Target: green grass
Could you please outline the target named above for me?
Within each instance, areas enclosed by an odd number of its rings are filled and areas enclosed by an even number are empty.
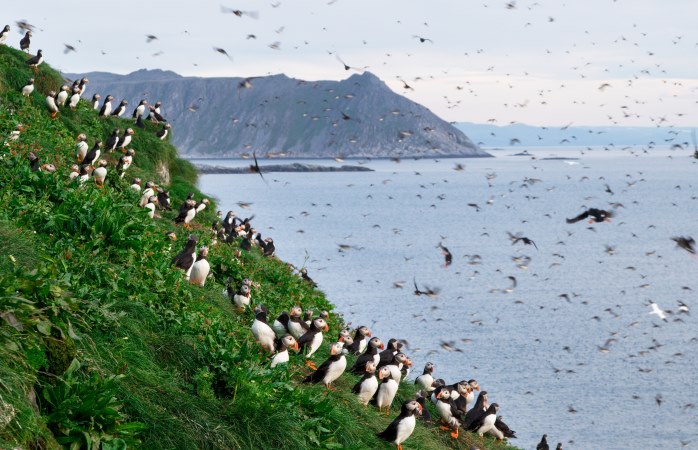
[[[139,196],[127,189],[133,176],[162,183],[156,168],[167,167],[171,180],[169,188],[175,209],[189,192],[202,197],[195,187],[196,173],[190,164],[177,158],[176,148],[155,138],[156,125],[136,130],[132,145],[136,152],[134,164],[123,181],[111,171],[103,190],[89,183],[81,188],[66,179],[74,157],[75,136],[85,132],[91,145],[95,139],[105,140],[115,128],[126,129],[131,121],[98,117],[86,102],[51,119],[44,106],[45,93],[60,88],[62,77],[44,63],[36,74],[24,65],[25,54],[0,46],[0,205],[0,315],[0,448],[49,449],[67,448],[222,449],[290,449],[323,448],[376,449],[392,447],[374,437],[395,417],[401,401],[414,396],[414,387],[404,383],[389,418],[359,404],[349,390],[358,378],[346,373],[337,383],[337,392],[299,383],[307,372],[301,355],[293,355],[290,365],[269,370],[268,357],[261,354],[251,335],[252,312],[236,313],[224,293],[224,281],[231,276],[237,284],[246,277],[260,284],[253,291],[253,303],[265,303],[273,315],[297,304],[320,311],[333,309],[325,296],[305,283],[281,260],[265,258],[256,250],[236,257],[237,245],[217,245],[209,254],[213,276],[204,287],[191,286],[169,265],[190,232],[173,225],[174,210],[153,221],[135,205]],[[437,428],[419,425],[404,447],[408,449],[481,448],[502,449],[511,447],[464,432],[457,442]],[[213,236],[207,231],[216,211],[214,203],[196,218],[195,230],[202,244],[210,244]],[[57,167],[57,173],[31,172],[25,155],[31,150]],[[30,76],[36,78],[37,91],[28,99],[18,93]],[[341,315],[331,314],[329,336],[336,336],[343,325]],[[19,140],[4,145],[4,137],[19,124],[25,125]],[[171,247],[163,235],[174,230],[180,239]],[[315,359],[319,362],[329,354],[324,347]],[[113,169],[118,154],[106,155]]]

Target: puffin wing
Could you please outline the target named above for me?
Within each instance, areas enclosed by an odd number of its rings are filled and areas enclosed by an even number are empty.
[[[397,437],[398,428],[400,420],[401,420],[402,416],[399,416],[391,422],[385,430],[375,435],[380,438],[389,442],[394,441]]]
[[[308,331],[301,336],[298,341],[299,348],[304,348],[308,346],[312,341],[314,337],[314,333],[312,333]]]
[[[577,216],[571,219],[566,219],[566,222],[569,224],[575,223],[582,220],[587,218],[589,215],[589,211],[584,211],[584,212]]]
[[[329,358],[322,363],[318,368],[318,369],[306,377],[303,381],[305,383],[319,383],[323,379],[329,368],[329,367],[334,360],[335,359]]]

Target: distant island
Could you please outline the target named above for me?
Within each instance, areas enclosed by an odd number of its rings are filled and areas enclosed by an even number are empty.
[[[309,81],[291,78],[283,74],[246,78],[214,78],[184,77],[170,71],[156,70],[140,70],[127,75],[99,72],[62,75],[69,79],[89,77],[85,99],[98,92],[104,98],[110,93],[118,102],[124,99],[134,106],[144,97],[149,103],[162,102],[161,113],[172,125],[171,141],[184,157],[237,157],[256,150],[258,156],[268,155],[281,158],[416,157],[484,157],[491,156],[476,145],[460,130],[433,114],[429,109],[394,92],[381,80],[370,72],[355,74],[342,81]]]

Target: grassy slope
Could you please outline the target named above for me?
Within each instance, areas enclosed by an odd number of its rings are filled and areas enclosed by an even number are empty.
[[[269,370],[266,356],[260,355],[249,330],[253,313],[236,314],[223,293],[223,281],[230,276],[238,283],[247,276],[261,285],[253,291],[253,302],[266,304],[273,314],[296,305],[332,310],[322,293],[307,286],[282,261],[264,258],[256,251],[235,257],[236,246],[220,245],[209,253],[214,278],[203,288],[185,284],[181,272],[170,269],[170,259],[182,246],[188,232],[173,226],[173,212],[154,222],[135,206],[138,196],[127,188],[128,183],[110,173],[104,190],[90,185],[79,188],[67,180],[77,133],[86,133],[90,144],[97,138],[105,140],[114,128],[130,126],[126,120],[97,118],[86,102],[52,120],[44,108],[44,93],[60,88],[61,76],[44,64],[35,75],[23,63],[26,55],[0,45],[0,136],[6,136],[19,122],[27,126],[19,140],[6,146],[0,142],[0,231],[0,310],[5,320],[0,320],[0,447],[55,448],[70,444],[108,448],[218,448],[222,449],[391,448],[373,436],[392,420],[357,404],[349,390],[358,378],[346,374],[338,381],[336,393],[321,387],[298,384],[306,370],[299,355],[293,355],[290,366]],[[157,180],[155,169],[162,162],[173,176],[169,189],[176,207],[188,192],[193,191],[196,174],[190,164],[176,158],[175,148],[154,138],[155,125],[134,135],[135,162],[128,175]],[[464,432],[456,443],[440,430],[420,425],[404,447],[412,449],[468,448],[471,444],[494,450],[508,447]],[[31,173],[25,155],[30,150],[58,167],[56,174]],[[36,80],[36,92],[27,100],[18,91],[32,75]],[[201,225],[212,222],[214,204],[195,220]],[[171,249],[162,235],[175,229],[180,239]],[[332,314],[330,336],[335,336],[343,323],[340,316]],[[395,402],[413,395],[413,386],[404,385]],[[210,242],[206,224],[199,227],[200,244]],[[316,360],[321,361],[328,353],[324,347]],[[108,155],[112,169],[118,155]]]

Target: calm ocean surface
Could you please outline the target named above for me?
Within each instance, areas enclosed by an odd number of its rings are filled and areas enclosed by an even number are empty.
[[[402,160],[398,163],[386,160],[360,161],[375,172],[265,174],[267,185],[256,175],[201,175],[199,188],[219,200],[220,208],[245,217],[255,213],[254,224],[264,237],[273,236],[279,258],[307,270],[348,322],[355,326],[366,324],[385,341],[392,337],[405,339],[418,374],[428,360],[436,364],[435,375],[451,382],[474,377],[500,407],[500,413],[520,438],[512,444],[532,450],[545,432],[552,446],[562,441],[565,449],[653,449],[698,448],[698,350],[697,257],[677,248],[671,236],[698,234],[698,166],[686,151],[624,151],[540,149],[530,151],[538,157],[512,156],[518,149],[492,152],[497,158],[477,159]],[[613,208],[608,203],[618,203],[611,224],[565,223],[586,207]],[[650,313],[649,300],[674,313],[665,323]],[[513,245],[506,232],[522,233],[538,246]],[[413,295],[415,278],[420,288],[440,288],[437,298]],[[194,161],[206,164],[248,166],[249,160]],[[439,241],[453,253],[453,264],[445,269]],[[692,308],[690,315],[677,313],[679,300]],[[541,159],[549,156],[578,157],[577,161]],[[324,160],[303,162],[331,165],[342,164]],[[238,201],[251,203],[250,209],[240,209]],[[509,277],[516,277],[517,285],[512,291]],[[466,169],[453,170],[458,162]]]

